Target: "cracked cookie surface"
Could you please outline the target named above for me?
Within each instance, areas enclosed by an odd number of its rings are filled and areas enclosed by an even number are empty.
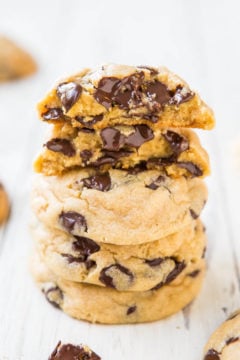
[[[93,169],[83,169],[78,171],[72,171],[60,177],[36,175],[33,185],[32,198],[31,202],[33,211],[39,220],[51,228],[55,228],[77,236],[84,236],[97,242],[110,243],[118,245],[128,245],[139,244],[156,240],[180,230],[190,223],[199,216],[207,199],[207,190],[203,181],[197,178],[189,179],[182,177],[175,179],[168,177],[162,172],[154,170],[144,171],[134,175],[122,170],[110,170],[106,173],[100,174]]]
[[[164,67],[132,66],[108,64],[95,69],[85,69],[73,76],[60,82],[39,104],[38,109],[41,119],[47,122],[60,123],[70,122],[75,127],[83,127],[99,129],[118,124],[127,125],[146,124],[153,128],[174,127],[196,127],[210,130],[214,125],[214,118],[212,110],[200,99],[199,95],[190,89],[187,83]]]

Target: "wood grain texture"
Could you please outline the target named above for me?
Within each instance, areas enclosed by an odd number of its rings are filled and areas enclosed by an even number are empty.
[[[206,1],[175,0],[163,1],[112,1],[44,0],[40,2],[0,0],[0,32],[13,37],[30,50],[39,63],[39,73],[28,79],[0,86],[0,177],[8,189],[12,203],[12,213],[10,221],[0,232],[0,360],[45,360],[59,340],[78,343],[86,343],[106,360],[143,360],[147,358],[151,360],[200,360],[203,347],[212,331],[227,315],[240,306],[240,245],[239,236],[240,170],[233,165],[240,160],[234,157],[234,147],[240,137],[239,104],[240,93],[239,80],[240,49],[236,42],[240,30],[239,15],[240,6],[237,0]],[[125,326],[109,326],[93,325],[73,320],[50,306],[35,287],[28,273],[27,266],[31,245],[28,229],[30,214],[28,197],[31,185],[32,159],[41,146],[46,128],[37,119],[35,104],[56,79],[81,68],[104,62],[143,64],[163,64],[178,73],[203,94],[205,99],[215,109],[217,120],[217,129],[209,133],[199,132],[203,143],[211,155],[212,175],[207,181],[209,188],[209,200],[203,215],[206,226],[209,241],[207,278],[200,296],[190,307],[166,320],[150,324]]]

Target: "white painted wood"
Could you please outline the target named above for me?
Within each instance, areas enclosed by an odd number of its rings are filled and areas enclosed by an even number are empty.
[[[160,360],[200,360],[203,346],[211,332],[231,311],[240,306],[239,298],[240,276],[239,208],[240,198],[240,162],[233,149],[240,141],[239,101],[240,97],[240,51],[238,38],[240,30],[239,13],[240,8],[238,0],[203,0],[199,1],[181,0],[116,1],[104,0],[81,1],[77,0],[56,0],[36,2],[28,0],[17,1],[9,0],[0,0],[0,32],[8,34],[30,49],[39,61],[39,71],[37,75],[26,80],[0,86],[0,177],[6,185],[12,199],[12,216],[7,226],[0,230],[0,360],[45,360],[59,339],[69,342],[86,343],[106,360],[139,359]],[[35,104],[56,79],[82,67],[110,61],[121,63],[152,64],[165,64],[188,80],[215,109],[218,125],[212,133],[199,132],[203,142],[210,154],[212,165],[212,176],[207,180],[209,187],[209,201],[203,216],[207,229],[209,241],[208,261],[209,267],[202,293],[189,309],[163,321],[142,325],[120,326],[106,326],[94,325],[74,320],[49,306],[32,282],[27,269],[27,263],[31,245],[28,229],[30,211],[28,207],[32,160],[41,145],[45,128],[37,119]]]

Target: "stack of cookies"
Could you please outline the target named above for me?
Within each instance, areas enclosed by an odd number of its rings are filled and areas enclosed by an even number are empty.
[[[59,83],[38,106],[42,121],[52,124],[51,132],[35,162],[36,175],[32,193],[32,206],[35,217],[31,227],[37,250],[32,266],[34,278],[49,301],[73,317],[98,323],[133,323],[157,320],[177,312],[193,300],[199,291],[204,276],[206,240],[203,225],[198,218],[207,200],[207,189],[202,179],[209,174],[209,162],[207,153],[201,146],[198,137],[190,128],[211,129],[214,125],[213,113],[185,82],[165,68],[159,67],[106,65],[94,70],[87,69]]]

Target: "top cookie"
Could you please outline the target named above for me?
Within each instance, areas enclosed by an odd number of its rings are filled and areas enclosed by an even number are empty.
[[[80,127],[99,129],[118,124],[127,125],[145,124],[154,129],[168,127],[187,127],[209,129],[214,127],[214,116],[212,110],[200,99],[199,95],[192,91],[187,83],[164,67],[131,66],[108,64],[95,69],[84,69],[79,73],[60,82],[39,104],[38,109],[41,119],[48,122],[57,123],[69,122],[75,127]]]
[[[204,360],[235,360],[240,359],[240,310],[238,310],[227,319],[211,336],[208,342],[205,347],[204,354]]]

